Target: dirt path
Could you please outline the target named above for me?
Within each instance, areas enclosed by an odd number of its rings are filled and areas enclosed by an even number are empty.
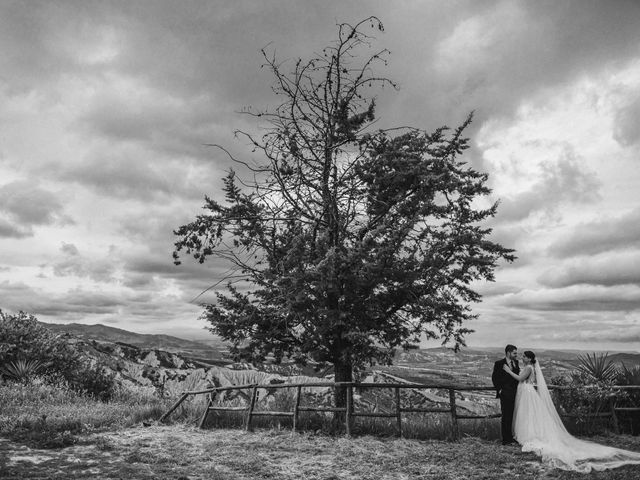
[[[504,479],[583,478],[566,472],[548,471],[533,455],[521,453],[517,447],[502,447],[496,443],[467,438],[458,443],[366,437],[347,438],[308,434],[292,434],[287,431],[267,431],[249,434],[239,430],[199,430],[194,427],[174,426],[132,427],[123,431],[93,434],[82,437],[78,444],[64,449],[34,449],[0,438],[0,479],[161,479],[188,480],[275,479],[344,480],[367,479],[456,479],[465,478]],[[592,474],[589,479],[624,479],[640,477],[640,467],[626,467],[615,471]],[[640,439],[621,437],[614,439],[619,446],[640,450]]]

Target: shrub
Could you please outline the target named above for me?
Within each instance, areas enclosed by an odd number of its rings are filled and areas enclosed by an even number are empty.
[[[81,393],[86,394],[102,401],[107,401],[111,399],[115,393],[116,389],[116,385],[114,375],[109,373],[104,367],[96,366],[76,370],[70,373],[68,380],[73,389]]]
[[[5,366],[11,363],[26,359],[32,359],[40,362],[47,367],[42,369],[41,373],[59,371],[63,374],[75,370],[80,367],[80,360],[76,351],[62,338],[58,336],[37,321],[33,315],[21,312],[15,315],[7,314],[0,310],[0,364]]]
[[[619,425],[623,431],[629,431],[634,435],[640,435],[640,412],[636,411],[623,411],[618,413]],[[623,363],[614,382],[619,385],[640,385],[640,366],[628,367]],[[617,402],[617,407],[630,407],[635,408],[640,407],[640,390],[618,391]]]
[[[46,365],[41,362],[34,359],[27,360],[23,359],[12,361],[0,367],[0,372],[4,377],[14,381],[27,384],[31,382]]]
[[[618,385],[640,385],[640,364],[629,368],[623,362],[620,369],[619,369],[615,378],[615,383]]]
[[[593,433],[596,422],[594,414],[609,412],[616,395],[612,381],[596,381],[592,375],[577,370],[572,372],[567,376],[559,376],[551,379],[552,384],[564,387],[553,391],[554,401],[560,413],[571,417],[577,429],[589,433]]]
[[[32,315],[22,312],[15,315],[7,314],[0,310],[0,363],[3,375],[11,380],[28,381],[39,375],[49,382],[54,384],[63,381],[71,388],[78,392],[90,395],[98,399],[105,401],[112,397],[116,387],[113,376],[109,375],[104,368],[97,366],[86,366],[79,352],[61,336],[57,335],[42,324]]]

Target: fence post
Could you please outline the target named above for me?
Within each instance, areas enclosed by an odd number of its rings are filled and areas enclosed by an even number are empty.
[[[614,396],[611,400],[611,414],[614,431],[616,434],[620,434],[620,428],[618,418],[615,409],[616,402]]]
[[[252,389],[251,397],[249,407],[247,411],[246,424],[245,429],[246,427],[246,431],[253,431],[251,426],[252,416],[255,405],[257,394],[257,387],[255,384]]]
[[[187,393],[183,393],[179,400],[163,415],[161,416],[159,420],[160,422],[164,422],[169,415],[178,408],[178,406],[190,395]]]
[[[208,417],[210,407],[213,406],[213,403],[217,392],[214,391],[209,394],[209,400],[207,403],[206,407],[199,424],[199,428],[202,429],[204,428],[206,421]]]
[[[402,437],[402,432],[401,409],[401,404],[400,389],[399,387],[395,387],[395,399],[396,407],[397,429],[397,433],[399,437]]]
[[[459,432],[457,414],[456,410],[455,395],[455,389],[451,388],[449,390],[449,397],[451,413],[452,429],[452,440],[457,441],[459,437]]]
[[[298,421],[299,408],[301,396],[301,386],[298,386],[296,390],[296,394],[295,399],[293,415],[293,424],[292,428],[294,432],[297,431]]]
[[[347,385],[347,398],[346,402],[345,423],[346,435],[347,437],[351,436],[352,410],[352,399],[353,395],[352,388],[352,384]]]

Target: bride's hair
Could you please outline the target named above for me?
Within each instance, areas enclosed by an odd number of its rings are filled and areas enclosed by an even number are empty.
[[[530,362],[532,365],[536,363],[536,357],[534,352],[530,351],[525,351],[524,354],[530,361]]]

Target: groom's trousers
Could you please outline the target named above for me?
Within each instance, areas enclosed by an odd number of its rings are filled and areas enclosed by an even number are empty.
[[[510,442],[514,440],[512,427],[513,423],[513,416],[515,404],[516,390],[508,388],[509,389],[503,389],[500,393],[500,402],[502,415],[501,422],[501,426],[502,442]]]

